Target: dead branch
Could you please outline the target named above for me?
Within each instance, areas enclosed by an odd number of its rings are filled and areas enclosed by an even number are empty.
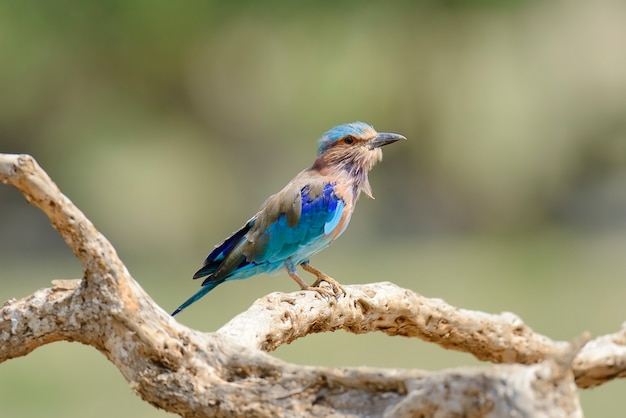
[[[140,397],[158,407],[183,416],[324,416],[335,414],[346,416],[451,416],[494,417],[516,413],[520,416],[581,416],[576,387],[596,385],[626,375],[625,331],[595,339],[583,347],[554,341],[533,331],[511,313],[493,315],[455,308],[438,299],[429,299],[387,282],[346,287],[346,296],[328,300],[315,292],[271,293],[214,333],[202,333],[183,326],[158,307],[131,276],[111,245],[59,189],[29,155],[0,155],[0,180],[18,188],[29,202],[42,210],[84,266],[84,278],[74,281],[56,281],[51,288],[39,290],[24,299],[7,301],[0,309],[0,362],[27,354],[39,346],[59,340],[76,341],[98,348],[120,371]],[[461,369],[430,373],[412,370],[380,369],[336,369],[290,365],[264,353],[312,333],[339,329],[357,333],[381,331],[391,335],[416,337],[496,363],[504,363],[484,369]]]
[[[461,309],[449,305],[440,299],[430,299],[387,282],[373,284],[349,286],[344,297],[324,301],[309,292],[285,293],[273,293],[258,300],[245,312],[232,319],[218,332],[246,339],[246,345],[270,352],[283,344],[312,333],[334,331],[340,329],[357,334],[379,331],[392,336],[418,337],[446,348],[470,353],[479,359],[499,363],[534,363],[568,350],[569,343],[555,342],[542,335],[535,333],[514,314],[507,312],[497,315]]]

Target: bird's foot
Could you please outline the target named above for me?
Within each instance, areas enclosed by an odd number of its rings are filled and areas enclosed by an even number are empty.
[[[346,294],[345,289],[335,280],[329,276],[317,269],[313,267],[308,264],[302,264],[302,268],[307,271],[313,274],[317,277],[316,281],[310,286],[311,290],[316,290],[321,293],[330,292],[330,291],[326,289],[319,286],[323,281],[327,283],[332,287],[332,296],[339,296],[339,294]],[[324,289],[324,292],[320,290]]]
[[[337,296],[335,292],[332,290],[326,287],[312,286],[307,286],[300,288],[303,290],[315,291],[324,297],[329,297],[327,298],[335,297]]]
[[[302,265],[303,269],[317,275],[317,280],[310,286],[304,282],[296,272],[287,268],[287,272],[292,279],[299,285],[302,290],[308,290],[317,292],[323,296],[332,297],[337,297],[341,293],[346,294],[346,293],[342,286],[336,281],[320,271],[308,265]],[[319,286],[322,282],[326,282],[331,285],[331,289]]]
[[[338,296],[341,294],[345,295],[346,293],[345,289],[338,282],[332,278],[328,276],[324,275],[323,277],[318,277],[314,283],[310,287],[315,290],[321,293],[327,292],[334,296]],[[328,283],[331,287],[332,291],[324,287],[319,287],[322,282]]]

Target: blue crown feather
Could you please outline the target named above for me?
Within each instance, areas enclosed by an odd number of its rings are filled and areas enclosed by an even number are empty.
[[[322,154],[334,145],[334,143],[349,135],[357,137],[361,137],[366,130],[374,129],[371,125],[363,122],[354,122],[352,123],[344,124],[335,127],[323,134],[319,141],[318,156]]]

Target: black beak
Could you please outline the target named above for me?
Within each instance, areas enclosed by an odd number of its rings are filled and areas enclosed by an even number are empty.
[[[381,132],[383,133],[378,133],[375,137],[367,141],[370,148],[377,148],[396,142],[400,140],[407,140],[404,136],[398,134],[392,133],[387,133]]]

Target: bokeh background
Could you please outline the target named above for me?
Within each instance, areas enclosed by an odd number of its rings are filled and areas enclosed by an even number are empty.
[[[393,3],[337,1],[295,2],[120,0],[97,2],[24,0],[0,2],[0,152],[30,153],[116,247],[137,281],[169,312],[198,288],[190,278],[210,249],[252,215],[261,202],[314,160],[317,137],[336,124],[363,119],[380,130],[402,133],[410,140],[385,148],[385,159],[370,175],[376,201],[363,197],[348,232],[329,250],[315,257],[314,264],[345,284],[387,280],[465,308],[491,312],[514,311],[536,330],[556,339],[572,340],[586,330],[595,336],[617,330],[625,319],[626,221],[626,4],[619,1],[402,1]],[[56,343],[0,365],[0,409],[6,417],[159,417],[168,415],[139,400],[115,368],[93,349],[76,344]],[[54,279],[81,277],[81,267],[43,216],[10,187],[0,187],[0,300],[23,297]],[[450,352],[417,340],[337,333],[305,338],[275,352],[278,357],[301,364],[422,368],[432,370],[479,363],[468,355]],[[200,330],[213,331],[260,297],[272,291],[295,291],[295,285],[285,274],[223,284],[177,319]],[[623,417],[625,382],[614,382],[581,394],[586,416]]]

